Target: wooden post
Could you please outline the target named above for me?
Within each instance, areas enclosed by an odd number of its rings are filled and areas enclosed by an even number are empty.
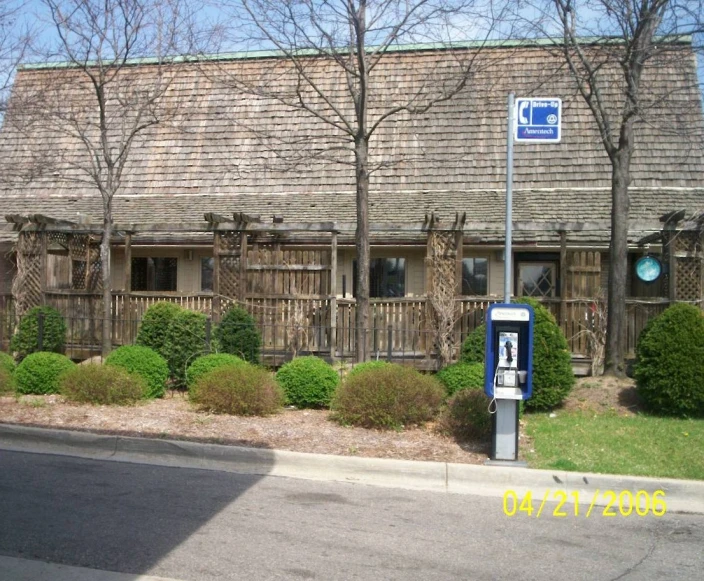
[[[124,279],[125,291],[129,305],[131,302],[132,271],[131,261],[132,257],[131,250],[132,234],[127,231],[125,239],[125,251],[124,249],[125,260]]]
[[[240,267],[239,294],[238,298],[244,305],[247,293],[247,273],[248,255],[247,232],[243,229],[240,234]]]
[[[48,259],[48,248],[47,233],[44,231],[39,233],[40,237],[40,293],[42,305],[46,305],[47,277]]]
[[[330,317],[330,356],[332,361],[335,362],[337,341],[337,232],[332,232],[331,249],[330,284],[330,297],[329,301]]]
[[[220,261],[220,250],[221,236],[220,232],[216,230],[214,233],[213,246],[213,284],[212,315],[212,319],[217,322],[220,320],[220,270],[221,266]]]
[[[132,294],[131,290],[132,284],[132,251],[131,247],[132,239],[132,232],[126,232],[124,254],[125,259],[124,276],[124,282],[125,292],[123,310],[123,317],[127,318],[123,322],[123,340],[133,342],[136,337],[139,321],[132,303]]]
[[[674,303],[677,298],[677,287],[676,283],[677,275],[677,261],[675,249],[676,249],[676,237],[674,234],[674,230],[671,225],[666,224],[665,228],[666,232],[664,233],[667,245],[667,253],[669,270],[668,279],[669,286],[668,291],[668,295],[670,303]]]
[[[568,273],[567,260],[566,231],[560,231],[560,255],[559,262],[560,284],[560,326],[568,337],[566,331],[567,307],[567,279]]]

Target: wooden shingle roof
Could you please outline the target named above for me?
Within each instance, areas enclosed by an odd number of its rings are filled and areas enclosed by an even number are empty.
[[[429,209],[449,218],[455,211],[467,212],[470,221],[502,222],[504,213],[506,96],[511,89],[521,96],[561,97],[564,101],[562,143],[515,146],[515,220],[582,221],[610,219],[610,164],[591,116],[556,54],[539,47],[511,46],[487,49],[477,57],[474,77],[460,94],[419,116],[404,111],[382,123],[371,141],[371,163],[380,167],[372,174],[370,204],[372,221],[419,221]],[[308,114],[289,108],[279,100],[239,93],[221,81],[230,74],[267,79],[284,93],[292,88],[293,78],[284,60],[251,58],[174,65],[164,73],[175,76],[161,105],[170,112],[168,122],[148,128],[136,141],[115,204],[116,222],[200,220],[204,211],[226,213],[236,211],[284,215],[287,220],[355,220],[354,171],[350,152],[328,156],[329,147],[340,144],[340,133]],[[0,138],[0,213],[44,213],[67,218],[86,212],[98,220],[102,217],[99,194],[87,184],[77,182],[86,154],[81,143],[62,132],[56,122],[43,123],[36,103],[45,98],[44,106],[85,109],[87,119],[96,112],[79,71],[64,68],[30,67],[18,71],[11,103]],[[647,99],[654,105],[636,126],[636,147],[632,167],[632,216],[652,219],[674,208],[704,209],[704,153],[700,145],[704,127],[693,53],[689,45],[682,45],[659,66],[646,72]],[[432,93],[442,82],[443,75],[456,72],[457,63],[476,54],[468,51],[399,51],[385,57],[374,72],[370,101],[372,120],[385,108],[424,86]],[[347,108],[341,72],[325,59],[310,59],[311,72],[339,106]],[[123,70],[130,83],[149,83],[157,68],[146,63]],[[658,105],[667,94],[666,106]]]

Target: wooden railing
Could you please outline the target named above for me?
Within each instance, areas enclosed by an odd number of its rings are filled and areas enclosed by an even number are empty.
[[[335,314],[332,314],[332,299],[251,299],[246,300],[245,306],[253,314],[262,334],[264,352],[274,352],[285,355],[294,351],[330,354],[334,351],[335,355],[351,357],[356,348],[355,318],[356,302],[352,299],[337,299]],[[425,356],[432,348],[433,339],[429,323],[426,298],[372,299],[370,321],[370,356]],[[167,301],[212,317],[213,302],[211,293],[132,293],[114,292],[112,299],[112,340],[115,345],[130,344],[135,340],[140,322],[147,309],[156,302]],[[53,290],[46,293],[46,302],[60,311],[67,320],[69,343],[85,345],[99,349],[103,324],[101,296],[79,291]],[[589,335],[599,323],[598,316],[601,310],[597,299],[546,299],[541,301],[555,317],[564,332],[573,355],[589,356]],[[626,352],[633,355],[638,336],[649,320],[663,311],[670,303],[665,299],[628,299],[627,304],[627,335]],[[455,343],[458,348],[466,336],[484,321],[488,307],[500,298],[465,297],[457,299],[458,309]],[[6,350],[15,325],[12,295],[2,294],[0,298],[0,346]],[[222,300],[222,309],[232,301]]]

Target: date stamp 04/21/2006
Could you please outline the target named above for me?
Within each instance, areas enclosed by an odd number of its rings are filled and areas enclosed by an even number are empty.
[[[624,490],[619,493],[613,490],[596,490],[589,496],[579,491],[547,490],[541,495],[535,495],[529,490],[521,497],[514,490],[508,489],[503,496],[503,511],[507,517],[522,516],[539,518],[545,516],[564,518],[569,516],[590,518],[594,516],[611,517],[645,516],[650,515],[660,517],[666,514],[667,509],[664,490],[657,490],[651,493],[642,489],[634,493],[629,490]],[[557,504],[553,506],[545,506],[548,502]]]

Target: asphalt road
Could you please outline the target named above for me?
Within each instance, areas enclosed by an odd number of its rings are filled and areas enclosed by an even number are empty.
[[[700,580],[704,572],[704,515],[633,516],[608,518],[601,515],[557,518],[547,509],[541,517],[505,516],[501,499],[331,483],[81,459],[59,456],[0,451],[0,555],[135,574],[147,574],[184,580],[275,579],[400,579],[623,580]]]

